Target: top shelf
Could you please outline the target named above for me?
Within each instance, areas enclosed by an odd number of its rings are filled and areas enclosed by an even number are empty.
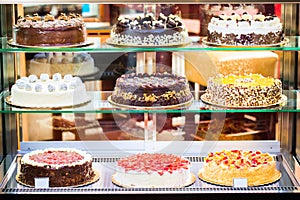
[[[205,1],[197,0],[184,0],[179,2],[174,0],[162,0],[164,1],[156,0],[148,0],[146,3],[148,4],[155,3],[160,3],[158,4],[165,3],[197,3],[201,4],[208,3],[255,3],[269,3],[271,2],[269,2],[265,0],[246,0],[242,1],[238,0],[217,0],[219,1],[211,0],[203,0]],[[126,3],[130,2],[131,4],[134,3],[144,3],[146,2],[144,0],[129,0],[131,1],[125,0],[79,0],[81,1],[75,0],[43,0],[43,3],[48,4],[61,4],[78,3],[99,3],[103,4],[120,3]],[[13,4],[15,4],[36,3],[36,0],[13,0]],[[276,0],[271,3],[274,3],[299,3],[299,1],[297,0]],[[1,0],[1,4],[12,4],[11,0]]]
[[[268,46],[263,47],[241,46],[234,47],[228,46],[219,46],[217,47],[207,46],[201,42],[193,42],[190,44],[185,46],[163,47],[139,47],[141,48],[133,47],[115,47],[107,44],[105,39],[100,42],[98,38],[88,38],[88,43],[93,43],[92,45],[75,47],[63,47],[65,48],[57,47],[19,47],[11,46],[7,43],[11,42],[5,37],[0,38],[0,52],[78,52],[76,51],[84,52],[82,51],[89,52],[146,52],[169,51],[173,52],[180,51],[200,51],[198,50],[205,51],[227,51],[231,50],[238,51],[260,50],[265,51],[265,50],[272,51],[300,51],[300,36],[290,36],[286,37],[289,41],[286,45],[282,46],[272,46],[268,47]]]

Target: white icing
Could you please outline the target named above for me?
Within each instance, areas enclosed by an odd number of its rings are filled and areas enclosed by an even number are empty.
[[[79,82],[77,77],[72,77],[67,76],[68,82],[63,79],[57,80],[50,79],[43,81],[38,79],[34,82],[29,82],[25,84],[25,88],[21,86],[21,87],[16,84],[13,85],[11,91],[11,99],[12,103],[17,105],[29,107],[57,107],[70,106],[80,104],[88,101],[89,99],[86,93],[85,85],[80,81]],[[54,88],[60,88],[57,90],[51,90]],[[52,85],[53,87],[49,89],[49,85]]]
[[[44,167],[45,165],[50,166],[52,167],[50,168],[58,169],[62,167],[73,166],[86,164],[84,163],[88,162],[92,162],[92,156],[89,154],[83,151],[75,149],[67,148],[47,148],[49,149],[40,150],[36,150],[31,152],[24,155],[21,160],[21,164],[26,164],[39,167]],[[32,156],[37,154],[41,154],[48,151],[59,151],[74,152],[80,154],[83,158],[84,159],[68,164],[51,164],[47,163],[37,162],[29,158]]]
[[[267,34],[271,32],[277,32],[282,30],[282,25],[281,23],[275,24],[277,25],[270,26],[270,22],[267,22],[267,21],[255,23],[255,24],[256,25],[252,26],[252,20],[250,26],[248,22],[239,22],[237,27],[233,27],[232,22],[230,21],[218,20],[220,21],[224,21],[220,23],[225,23],[226,25],[227,26],[222,25],[221,27],[219,24],[219,22],[213,23],[209,23],[208,25],[208,29],[211,33],[212,32],[216,31],[217,33],[228,34],[238,34],[236,35],[245,34],[249,34],[253,33],[260,34]],[[258,23],[262,23],[260,27]]]

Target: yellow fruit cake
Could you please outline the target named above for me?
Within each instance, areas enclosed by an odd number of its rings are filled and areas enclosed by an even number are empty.
[[[262,185],[274,182],[280,178],[281,174],[276,168],[276,162],[273,158],[269,153],[263,153],[260,151],[254,151],[232,150],[224,150],[220,152],[212,152],[207,155],[204,160],[204,164],[203,168],[199,172],[199,177],[203,180],[212,183],[220,185],[233,186],[233,178],[246,178],[247,180],[248,186],[255,186]]]

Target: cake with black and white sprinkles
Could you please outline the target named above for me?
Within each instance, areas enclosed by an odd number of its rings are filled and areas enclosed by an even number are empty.
[[[179,45],[187,43],[188,32],[181,18],[176,15],[172,15],[166,16],[161,14],[156,19],[152,13],[149,13],[142,17],[137,17],[132,19],[127,17],[119,17],[118,21],[113,27],[111,31],[111,43],[120,45],[135,46],[144,46],[142,45],[151,46],[160,46]]]
[[[209,78],[207,84],[206,96],[210,102],[220,105],[225,106],[231,106],[235,107],[244,106],[266,106],[278,103],[282,98],[282,82],[278,79],[270,77],[265,77],[259,74],[251,74],[247,75],[234,75],[211,77]]]
[[[219,45],[249,45],[247,46],[256,45],[265,45],[280,44],[284,39],[284,34],[282,24],[277,16],[266,16],[262,14],[251,15],[245,12],[241,15],[234,13],[231,15],[226,15],[224,14],[216,16],[213,16],[208,26],[208,31],[207,42],[213,43]]]

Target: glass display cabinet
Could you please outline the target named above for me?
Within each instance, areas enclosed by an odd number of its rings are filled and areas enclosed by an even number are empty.
[[[299,126],[299,74],[298,70],[300,45],[299,2],[290,2],[280,1],[270,5],[260,1],[250,2],[240,2],[230,1],[213,2],[183,1],[179,2],[135,1],[113,1],[107,2],[88,0],[75,1],[71,0],[34,2],[25,0],[8,1],[2,0],[0,6],[0,78],[1,84],[0,125],[0,194],[14,194],[15,199],[23,194],[38,194],[45,198],[51,198],[45,194],[69,195],[73,198],[85,198],[89,196],[113,198],[124,198],[124,195],[133,195],[129,198],[219,198],[282,198],[285,194],[292,198],[298,198],[300,189],[300,147]],[[80,77],[84,83],[91,101],[83,105],[64,108],[27,108],[15,106],[8,103],[12,85],[21,77],[37,73],[42,66],[59,62],[48,57],[37,67],[33,63],[43,56],[57,57],[77,54],[88,56],[93,66],[89,72],[85,72],[86,64],[76,71],[68,72]],[[94,168],[99,174],[99,180],[79,187],[50,187],[39,185],[31,187],[21,184],[16,180],[22,156],[34,150],[59,147],[80,149],[92,155]],[[121,74],[140,73],[172,73],[186,77],[193,95],[193,100],[188,106],[165,109],[161,107],[148,108],[130,107],[117,107],[108,101],[117,80]],[[174,188],[132,188],[120,187],[112,182],[112,176],[116,169],[116,163],[122,157],[139,153],[163,153],[181,155],[192,163],[191,172],[196,175],[195,182],[186,187]],[[222,69],[232,73],[261,73],[281,80],[285,100],[275,105],[264,107],[227,107],[208,104],[201,97],[206,91],[208,78],[221,73]],[[199,170],[203,168],[205,157],[211,152],[221,151],[225,149],[247,150],[267,152],[275,159],[277,168],[281,173],[280,179],[272,183],[253,187],[247,185],[247,180],[237,180],[233,186],[222,186],[206,182],[197,177]],[[155,13],[164,12],[178,15],[183,19],[189,34],[189,41],[187,45],[165,46],[145,46],[139,47],[111,45],[107,43],[111,29],[121,15],[137,16],[150,11]],[[276,15],[282,23],[286,42],[275,45],[255,46],[211,45],[205,42],[209,22],[214,15],[234,12],[270,15]],[[88,44],[83,46],[45,47],[19,46],[13,44],[13,28],[19,16],[32,15],[38,12],[41,16],[50,13],[54,15],[61,12],[68,13],[74,12],[82,15],[87,26]]]

